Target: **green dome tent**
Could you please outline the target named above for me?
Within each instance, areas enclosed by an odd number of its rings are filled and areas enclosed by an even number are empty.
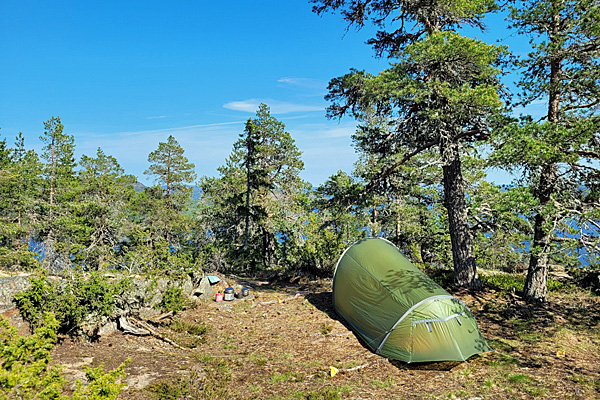
[[[400,253],[398,248],[385,239],[368,238],[359,241],[348,248],[341,257],[336,267],[333,283],[333,301],[336,312],[345,319],[355,332],[372,351],[385,357],[406,362],[425,362],[458,360],[463,361],[475,354],[492,350],[483,337],[472,314],[466,305],[451,295],[422,272]]]

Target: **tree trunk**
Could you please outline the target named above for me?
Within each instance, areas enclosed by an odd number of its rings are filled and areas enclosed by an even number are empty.
[[[376,206],[375,203],[372,207],[372,220],[373,228],[372,235],[373,237],[377,237],[378,235],[378,233],[376,229],[375,228],[377,223],[377,219],[378,215]]]
[[[523,297],[529,303],[536,303],[545,302],[547,297],[548,254],[553,232],[546,227],[549,217],[544,209],[554,192],[557,178],[557,167],[554,163],[542,167],[538,184],[534,191],[534,197],[539,201],[540,209],[534,218],[534,235],[533,244],[530,250],[530,261],[526,281],[524,286]],[[548,122],[559,123],[560,95],[560,80],[562,56],[558,54],[552,54],[550,61],[550,85],[548,109]],[[560,13],[553,14],[551,23],[552,29],[550,40],[554,43],[559,40],[560,24]]]
[[[461,163],[458,151],[458,144],[453,142],[448,142],[441,150],[444,162],[443,169],[444,195],[444,204],[448,213],[449,234],[451,239],[455,282],[458,286],[474,289],[481,289],[482,285],[477,274],[474,252],[473,240],[470,231],[467,216],[464,185],[461,168]]]
[[[546,301],[547,293],[548,254],[545,250],[549,241],[549,235],[544,233],[542,227],[546,219],[542,214],[536,214],[534,224],[534,238],[533,245],[531,249],[531,254],[526,281],[524,287],[523,297],[529,303],[538,303]]]
[[[546,302],[547,292],[548,260],[549,249],[552,239],[552,230],[547,228],[549,218],[543,209],[549,202],[554,191],[556,177],[556,168],[553,164],[544,168],[541,173],[535,196],[540,202],[541,210],[534,216],[534,237],[532,246],[530,250],[530,261],[523,295],[525,300],[529,303]]]

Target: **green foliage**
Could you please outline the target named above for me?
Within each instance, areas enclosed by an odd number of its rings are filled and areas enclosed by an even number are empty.
[[[59,283],[50,280],[44,275],[30,277],[31,288],[15,294],[14,300],[24,318],[28,320],[34,328],[39,326],[44,315],[48,312],[53,312],[59,323],[59,331],[64,333],[75,334],[81,333],[82,325],[86,322],[94,321],[112,314],[116,300],[116,296],[120,295],[130,285],[130,281],[126,279],[115,282],[110,281],[106,276],[93,271],[87,278],[82,275],[75,275],[72,279]]]
[[[299,174],[304,165],[300,158],[301,153],[289,133],[285,131],[285,125],[272,116],[268,107],[261,103],[254,119],[247,120],[245,130],[238,141],[234,143],[232,152],[224,165],[219,168],[220,178],[201,178],[202,198],[198,208],[199,220],[204,232],[210,232],[212,243],[223,250],[225,261],[234,272],[274,270],[281,271],[294,265],[297,260],[296,253],[302,242],[302,229],[308,210],[308,185],[300,179]]]
[[[182,288],[171,285],[165,291],[162,296],[161,302],[156,306],[163,310],[172,311],[176,313],[184,309],[185,303],[185,299],[183,295],[183,290]]]
[[[27,248],[32,222],[39,219],[39,210],[36,206],[38,201],[39,192],[41,185],[39,174],[41,167],[36,153],[32,150],[26,151],[24,147],[24,139],[22,133],[19,133],[14,149],[6,149],[6,140],[0,141],[0,268],[7,270],[30,270],[35,269],[37,262]]]
[[[488,274],[480,277],[481,280],[486,286],[494,288],[501,291],[511,291],[513,290],[522,291],[525,283],[525,276],[521,275],[500,273]],[[565,286],[565,284],[550,278],[548,281],[548,291],[551,293],[561,291]]]
[[[115,400],[126,383],[117,383],[117,380],[125,378],[124,368],[132,361],[128,359],[115,369],[106,373],[103,372],[103,364],[99,365],[97,368],[83,367],[86,374],[87,384],[84,384],[79,381],[76,382],[76,388],[72,396],[72,400]]]
[[[172,379],[152,384],[146,387],[145,390],[151,393],[153,398],[159,400],[176,400],[190,396],[190,393],[192,389],[189,382],[180,378],[176,379]]]
[[[313,211],[309,214],[307,222],[304,227],[305,242],[299,250],[303,271],[319,276],[332,276],[337,260],[347,245],[363,237],[365,233],[363,229],[369,222],[363,204],[359,205],[360,195],[364,190],[363,184],[342,171],[338,171],[317,188],[310,200]]]
[[[44,317],[47,313],[55,311],[54,306],[56,303],[56,285],[50,282],[44,274],[37,277],[32,275],[29,279],[30,286],[27,290],[15,294],[14,301],[24,319],[28,320],[32,327],[37,327],[41,326]]]
[[[0,247],[0,269],[7,271],[33,271],[39,268],[40,263],[36,257],[38,255],[26,249],[14,249],[12,250],[6,247]]]
[[[419,0],[408,2],[382,1],[375,2],[367,1],[329,0],[312,0],[314,12],[322,14],[328,11],[332,12],[339,11],[348,26],[356,25],[358,29],[370,22],[379,29],[374,38],[369,39],[367,43],[372,45],[379,56],[386,53],[392,56],[410,43],[420,39],[425,35],[437,30],[449,31],[457,29],[464,25],[482,28],[481,20],[485,13],[495,10],[497,6],[493,0],[464,0],[460,1],[444,0],[429,1],[425,0]],[[396,27],[391,31],[385,29],[390,26]]]
[[[149,169],[145,171],[145,174],[154,175],[159,183],[165,186],[165,193],[168,197],[172,192],[185,189],[185,183],[192,183],[196,177],[195,173],[193,172],[194,164],[188,162],[187,158],[183,156],[184,150],[171,134],[166,143],[160,142],[157,150],[153,151],[148,157],[148,161],[152,163]]]
[[[171,134],[165,143],[160,141],[158,149],[150,153],[147,160],[152,163],[149,168],[144,174],[155,176],[155,181],[164,187],[165,196],[170,200],[171,195],[182,194],[188,198],[190,194],[190,189],[185,185],[191,183],[196,179],[196,175],[194,171],[194,164],[189,162],[187,158],[183,155],[184,150]]]
[[[419,154],[434,149],[443,175],[443,203],[447,212],[447,226],[451,244],[456,283],[462,286],[479,287],[475,262],[473,241],[469,229],[468,213],[461,161],[467,148],[485,138],[490,129],[490,124],[504,109],[499,78],[501,71],[498,67],[508,52],[505,48],[462,36],[456,31],[461,21],[478,25],[481,14],[490,10],[491,2],[463,1],[449,7],[447,2],[414,2],[410,4],[388,2],[335,2],[323,0],[318,12],[341,9],[344,16],[350,23],[358,23],[360,27],[370,18],[369,13],[380,15],[380,19],[374,18],[372,22],[384,29],[386,20],[411,21],[418,31],[413,33],[403,24],[393,32],[380,31],[371,41],[379,51],[388,50],[395,60],[390,67],[376,75],[353,69],[347,74],[331,80],[326,97],[332,103],[326,111],[329,118],[339,118],[349,114],[361,122],[362,137],[359,141],[368,157],[373,157],[378,162],[384,159],[385,168],[372,175],[367,188],[372,190],[381,186],[387,188],[387,178],[398,168]],[[360,15],[359,19],[354,19],[353,15]]]
[[[525,276],[521,275],[507,274],[497,273],[499,274],[482,275],[480,278],[483,284],[489,287],[492,287],[498,290],[504,291],[508,291],[515,290],[521,291],[523,287],[525,280]]]
[[[43,318],[44,323],[40,325],[33,335],[26,337],[19,336],[16,329],[10,325],[6,319],[0,317],[0,359],[2,366],[0,373],[0,393],[7,398],[19,398],[28,399],[32,398],[51,399],[59,399],[65,381],[60,374],[61,367],[57,365],[49,366],[51,360],[50,353],[57,339],[56,332],[59,324],[50,313],[46,313]]]
[[[493,135],[494,149],[489,162],[512,170],[521,166],[525,182],[535,203],[526,217],[531,219],[534,240],[531,245],[530,270],[524,289],[524,297],[531,302],[542,302],[546,300],[548,267],[555,240],[574,242],[592,252],[600,238],[595,212],[598,208],[596,195],[589,196],[598,183],[597,161],[600,157],[598,129],[598,80],[600,76],[600,66],[597,55],[600,48],[600,34],[597,23],[600,13],[597,3],[592,0],[507,2],[509,21],[518,34],[527,36],[533,50],[516,62],[521,72],[518,83],[521,90],[518,105],[525,106],[541,100],[548,105],[544,117],[523,116],[519,119],[503,121]],[[583,228],[578,232],[570,232],[573,222]],[[566,231],[569,235],[556,235]]]
[[[80,163],[82,169],[79,173],[79,178],[81,182],[81,192],[76,205],[72,207],[73,214],[79,223],[89,229],[81,228],[77,229],[77,241],[74,245],[79,250],[73,253],[73,262],[83,266],[89,270],[97,270],[116,265],[120,262],[116,249],[121,245],[122,238],[130,235],[130,225],[128,221],[128,205],[134,195],[133,187],[135,180],[133,176],[125,175],[123,170],[115,158],[104,153],[99,147],[95,157],[82,156]]]
[[[104,373],[101,365],[95,368],[84,367],[87,379],[87,385],[77,381],[75,390],[72,396],[62,395],[66,381],[61,375],[61,366],[57,364],[50,366],[51,360],[50,353],[56,342],[59,323],[51,313],[45,313],[43,322],[35,331],[33,335],[25,337],[19,336],[16,328],[10,325],[6,319],[0,317],[0,362],[2,363],[0,371],[0,397],[5,398],[34,399],[44,399],[111,400],[116,399],[125,383],[117,383],[117,379],[125,377],[124,368],[131,360],[126,361],[114,370]]]
[[[424,271],[428,277],[429,277],[442,287],[447,288],[451,286],[453,282],[453,273],[451,270],[439,268],[426,268]]]
[[[184,321],[177,320],[169,325],[169,329],[170,329],[176,332],[185,332],[197,336],[204,336],[210,331],[211,327],[210,325],[204,323],[198,324],[194,324],[188,323]]]

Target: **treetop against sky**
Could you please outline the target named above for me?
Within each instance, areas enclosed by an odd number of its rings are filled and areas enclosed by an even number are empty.
[[[355,67],[375,73],[389,66],[387,59],[376,59],[372,50],[365,42],[375,31],[369,27],[360,31],[346,30],[345,24],[338,16],[313,14],[309,2],[258,1],[208,2],[185,1],[174,3],[155,1],[62,2],[25,1],[0,3],[0,52],[4,61],[0,64],[0,135],[11,143],[20,131],[25,135],[27,147],[41,151],[42,143],[37,139],[43,131],[43,121],[59,115],[67,133],[75,136],[76,155],[94,155],[98,147],[116,158],[126,171],[147,184],[151,183],[143,173],[148,167],[147,156],[172,134],[185,150],[198,175],[215,175],[244,128],[245,120],[253,117],[261,101],[269,106],[273,115],[283,122],[302,152],[305,165],[302,178],[318,185],[338,170],[351,171],[356,156],[350,142],[356,123],[350,119],[339,121],[325,119],[326,102],[323,98],[329,80]],[[474,34],[491,43],[498,39],[514,40],[516,51],[528,51],[524,38],[517,40],[504,30],[505,23],[499,15],[491,17],[488,34]]]

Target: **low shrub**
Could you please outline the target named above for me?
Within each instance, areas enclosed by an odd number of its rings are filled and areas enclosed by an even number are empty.
[[[163,294],[162,300],[158,305],[158,307],[166,311],[173,311],[174,314],[178,312],[183,310],[185,305],[185,299],[183,295],[183,289],[175,286],[169,286]]]
[[[514,289],[518,291],[522,291],[524,286],[525,280],[525,276],[519,275],[499,273],[498,274],[482,275],[481,274],[480,279],[484,285],[501,291],[509,291]]]
[[[0,317],[0,398],[36,399],[111,400],[116,399],[125,384],[116,381],[125,376],[124,368],[131,360],[126,361],[114,370],[104,373],[102,364],[96,368],[84,367],[88,383],[76,382],[76,388],[71,397],[62,395],[66,381],[61,375],[61,366],[57,364],[50,366],[51,360],[50,353],[56,342],[59,323],[51,313],[45,313],[42,320],[32,336],[24,337],[19,335],[16,328],[10,325],[6,319]]]
[[[103,317],[110,316],[113,312],[117,296],[122,294],[132,283],[127,279],[113,282],[99,272],[92,272],[87,278],[79,274],[61,284],[48,280],[44,274],[30,277],[30,288],[14,295],[14,300],[22,316],[31,323],[32,328],[39,327],[45,313],[52,312],[58,321],[60,333],[79,334],[83,323],[87,321],[93,321]]]

